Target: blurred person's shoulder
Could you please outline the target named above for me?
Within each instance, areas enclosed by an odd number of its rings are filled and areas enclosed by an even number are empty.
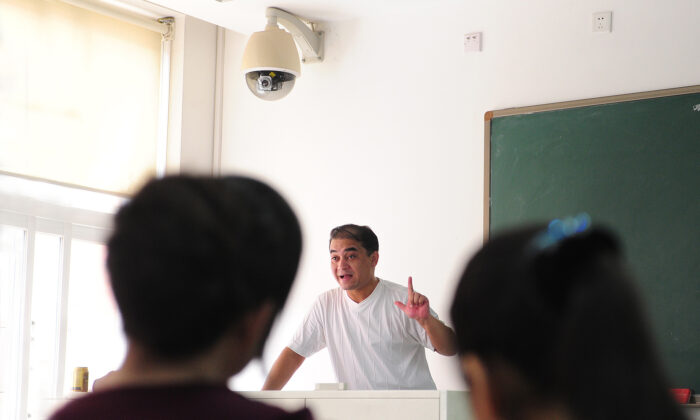
[[[95,392],[72,400],[53,414],[50,420],[74,420],[89,419],[118,420],[129,419],[170,420],[199,418],[214,419],[249,419],[272,420],[312,420],[309,410],[305,408],[294,412],[288,412],[279,408],[248,399],[222,385],[192,385],[136,386],[116,388]]]

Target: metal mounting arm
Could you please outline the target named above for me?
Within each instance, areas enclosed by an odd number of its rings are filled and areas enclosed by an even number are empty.
[[[296,43],[301,50],[303,63],[311,63],[323,61],[323,32],[313,30],[297,17],[281,9],[270,7],[266,9],[266,16],[268,19],[268,25],[280,23],[292,34]]]

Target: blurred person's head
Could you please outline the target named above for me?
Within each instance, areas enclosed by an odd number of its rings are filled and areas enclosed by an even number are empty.
[[[681,418],[680,412],[671,399],[639,298],[628,272],[617,240],[608,230],[586,227],[582,225],[563,231],[561,223],[523,228],[502,233],[489,240],[468,263],[458,285],[451,309],[451,316],[457,337],[460,360],[471,395],[472,406],[478,419],[519,419],[542,418],[597,419],[633,418],[638,419]]]
[[[259,355],[275,315],[284,304],[296,273],[301,250],[301,234],[298,222],[291,208],[279,194],[263,183],[249,178],[233,176],[219,178],[187,176],[173,176],[149,182],[116,215],[113,235],[109,241],[107,264],[112,286],[130,346],[135,345],[151,358],[172,363],[179,363],[207,353],[212,347],[225,340],[232,354],[237,354],[226,367],[228,376],[237,372],[252,358]]]

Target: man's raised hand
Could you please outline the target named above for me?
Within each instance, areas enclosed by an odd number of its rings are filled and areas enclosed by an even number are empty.
[[[430,316],[429,305],[429,301],[427,297],[414,291],[411,276],[408,276],[408,294],[406,304],[396,300],[395,303],[407,316],[420,322],[425,320]]]

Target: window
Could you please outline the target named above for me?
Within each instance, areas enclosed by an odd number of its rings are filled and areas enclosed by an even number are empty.
[[[26,243],[27,239],[26,231],[22,228],[0,224],[0,418],[7,419],[15,418],[9,415],[14,410],[13,403],[18,399],[19,393],[16,386],[21,376],[21,370],[18,362],[21,358],[22,351],[18,338],[22,329],[22,311],[20,305],[25,284]]]
[[[71,278],[67,304],[67,317],[69,321],[66,339],[66,351],[63,390],[64,394],[70,392],[73,382],[74,368],[83,366],[89,368],[89,386],[91,390],[93,380],[103,376],[120,365],[126,350],[126,339],[122,331],[121,320],[108,281],[108,277],[105,268],[106,248],[103,243],[78,239],[74,239],[71,248],[70,266]]]
[[[0,124],[0,171],[73,184],[110,192],[128,193],[155,174],[159,153],[159,114],[167,111],[161,109],[161,33],[56,0],[0,0]]]
[[[78,366],[88,366],[92,380],[119,366],[125,352],[126,345],[104,267],[106,239],[110,230],[112,213],[127,199],[93,192],[72,190],[66,187],[52,186],[55,192],[74,205],[69,207],[38,201],[31,196],[34,190],[43,191],[47,185],[36,181],[18,180],[24,195],[5,195],[6,182],[0,182],[0,201],[3,205],[0,218],[0,419],[44,418],[71,393],[73,369]],[[7,176],[0,176],[0,180],[6,180]]]
[[[59,300],[55,297],[60,296],[61,278],[61,259],[64,237],[53,233],[35,232],[34,237],[32,278],[31,289],[31,299],[23,303],[30,306],[29,348],[28,393],[28,405],[30,414],[37,412],[37,407],[41,407],[43,398],[54,394],[58,350],[60,321],[59,312]]]
[[[0,0],[0,183],[0,419],[46,418],[71,393],[74,367],[88,366],[91,386],[94,379],[119,366],[127,347],[104,267],[106,239],[110,231],[112,214],[145,179],[164,172],[169,80],[169,25],[158,23],[150,11],[145,17],[92,0],[65,0],[128,18],[118,19],[56,0]]]

